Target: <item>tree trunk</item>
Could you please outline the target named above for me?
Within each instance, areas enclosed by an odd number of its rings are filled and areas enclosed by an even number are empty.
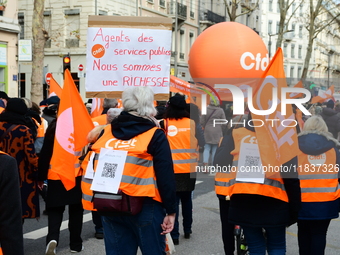
[[[238,4],[236,2],[232,1],[232,8],[230,17],[229,17],[231,22],[234,22],[236,19],[237,18],[237,14],[236,13]]]
[[[44,4],[44,0],[34,0],[34,7],[32,24],[33,44],[33,57],[32,66],[31,89],[31,100],[39,105],[39,102],[43,100],[43,83],[42,85],[43,77],[44,53],[44,49],[45,39],[43,31],[43,18]]]
[[[284,31],[285,27],[286,13],[287,15],[286,5],[284,8],[280,8],[280,16],[279,27],[278,36],[276,44],[276,48],[274,54],[278,48],[281,47],[283,39]]]
[[[307,49],[306,56],[304,61],[304,65],[301,77],[301,80],[305,80],[307,76],[308,72],[308,70],[312,53],[314,37],[314,32],[315,34],[314,27],[314,20],[311,20],[309,34]]]

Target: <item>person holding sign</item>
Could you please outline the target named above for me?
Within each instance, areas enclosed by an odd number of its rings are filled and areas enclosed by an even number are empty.
[[[305,123],[303,131],[298,136],[299,146],[301,152],[298,157],[299,166],[298,170],[302,193],[302,204],[297,223],[298,227],[298,233],[299,255],[324,254],[326,245],[326,235],[331,219],[339,218],[339,199],[340,195],[339,182],[339,176],[340,154],[337,148],[340,144],[328,130],[327,126],[323,119],[319,116],[311,116]]]
[[[253,128],[249,125],[254,125],[251,120],[251,115],[249,114],[247,126],[232,130],[232,134],[226,134],[221,144],[216,153],[214,164],[228,170],[217,173],[215,179],[215,188],[219,198],[225,201],[230,199],[229,209],[223,206],[225,212],[229,214],[229,223],[240,225],[243,229],[250,254],[265,254],[267,249],[268,254],[284,255],[286,250],[285,234],[286,226],[296,222],[301,202],[301,191],[297,172],[295,171],[297,162],[296,156],[281,166],[276,166],[277,172],[269,171],[265,172],[261,162],[261,158],[267,155],[260,155],[256,135]],[[266,240],[262,231],[263,227],[266,232]],[[287,172],[279,170],[288,168]]]
[[[170,233],[174,226],[176,207],[175,181],[170,146],[164,133],[158,126],[158,122],[154,117],[157,113],[153,105],[153,91],[148,87],[132,87],[125,90],[122,95],[122,99],[124,111],[108,125],[104,129],[103,133],[93,145],[91,150],[96,153],[94,165],[95,173],[91,188],[94,192],[94,206],[102,215],[106,255],[136,255],[139,246],[143,254],[165,254],[165,234]],[[128,203],[128,210],[117,210],[105,213],[96,206],[96,195],[99,193],[108,198],[116,197],[115,201],[107,202],[115,205],[118,199],[123,204]],[[140,205],[139,210],[132,210]],[[132,203],[122,199],[127,198]]]

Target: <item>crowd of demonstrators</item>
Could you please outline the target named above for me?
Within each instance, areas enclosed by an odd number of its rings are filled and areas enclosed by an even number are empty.
[[[331,220],[339,217],[339,178],[338,173],[335,168],[339,166],[340,162],[340,155],[339,151],[336,147],[339,143],[328,130],[327,125],[320,116],[313,116],[306,121],[303,130],[298,137],[300,152],[298,159],[299,165],[303,166],[299,174],[302,196],[302,204],[297,223],[298,231],[299,255],[323,254],[326,246],[326,238],[327,230]],[[321,167],[327,166],[330,169],[322,169],[322,171],[312,172],[312,168],[318,167],[317,164],[322,162]],[[331,166],[335,167],[333,172]],[[307,171],[303,170],[308,167]]]
[[[7,153],[16,159],[19,173],[19,179],[21,196],[22,214],[23,221],[26,218],[37,218],[40,216],[39,201],[39,195],[37,183],[37,176],[38,158],[35,152],[34,143],[34,138],[32,130],[28,127],[34,125],[32,119],[27,115],[28,109],[23,99],[17,98],[12,98],[8,100],[5,110],[0,115],[0,150]]]
[[[178,95],[178,94],[170,98],[168,105],[164,114],[164,120],[160,123],[162,128],[165,130],[170,146],[174,165],[174,169],[176,184],[177,208],[176,213],[176,218],[174,228],[171,234],[175,246],[179,244],[179,224],[178,220],[179,210],[179,203],[181,203],[183,222],[184,238],[189,239],[192,232],[193,213],[192,196],[192,192],[195,188],[196,176],[195,171],[195,167],[197,164],[198,143],[195,135],[196,125],[194,121],[190,119],[190,114],[187,110],[187,105],[184,96]]]
[[[126,215],[122,212],[111,215],[102,216],[104,231],[104,238],[106,254],[110,255],[117,254],[135,255],[139,246],[143,254],[165,254],[165,234],[172,231],[175,219],[176,206],[175,183],[170,147],[164,132],[158,128],[158,121],[154,118],[156,111],[153,105],[153,91],[148,87],[135,87],[126,89],[123,93],[122,100],[124,109],[119,116],[112,121],[111,125],[106,126],[103,133],[92,146],[92,150],[96,153],[100,152],[101,148],[109,147],[124,151],[128,150],[126,159],[128,163],[124,165],[123,175],[119,188],[126,196],[137,198],[136,202],[142,205],[140,212],[135,215]],[[131,145],[129,150],[125,146],[118,146],[122,143]],[[109,146],[106,144],[110,140]]]
[[[338,137],[338,132],[340,132],[340,116],[339,116],[337,111],[335,110],[334,109],[334,105],[335,105],[333,100],[329,100],[326,104],[326,107],[323,108],[321,114],[320,114],[323,119],[326,123],[329,132],[332,133],[333,137],[337,139]]]

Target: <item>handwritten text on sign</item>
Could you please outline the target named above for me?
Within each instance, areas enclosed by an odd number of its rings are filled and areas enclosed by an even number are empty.
[[[88,27],[87,50],[86,81],[86,91],[123,91],[126,87],[133,86],[149,86],[153,88],[154,93],[168,93],[169,89],[170,57],[171,58],[171,30],[144,29],[124,28],[110,28]]]

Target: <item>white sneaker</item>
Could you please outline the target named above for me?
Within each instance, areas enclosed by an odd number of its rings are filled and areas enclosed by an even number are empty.
[[[84,246],[82,246],[82,249],[80,251],[70,250],[71,253],[75,253],[80,252],[84,250]]]
[[[45,253],[45,255],[56,255],[56,251],[57,241],[55,240],[51,240],[47,245]]]

